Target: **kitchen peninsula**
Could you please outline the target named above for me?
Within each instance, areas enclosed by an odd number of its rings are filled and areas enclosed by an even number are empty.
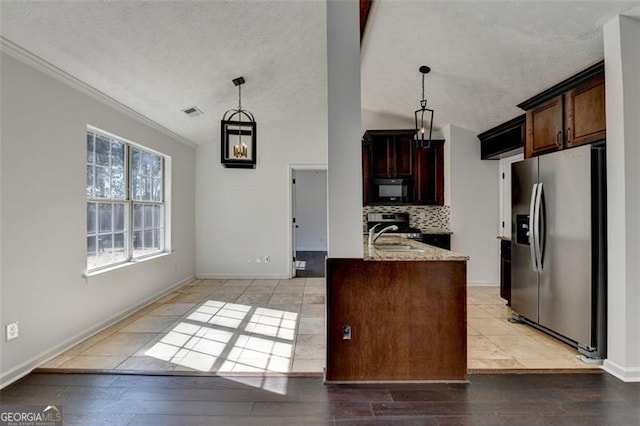
[[[466,256],[408,239],[384,235],[372,247],[365,242],[364,259],[327,259],[327,366],[325,378],[328,383],[404,381],[446,381],[467,380],[466,277]]]

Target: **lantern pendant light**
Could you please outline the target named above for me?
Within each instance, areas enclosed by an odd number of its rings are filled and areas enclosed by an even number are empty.
[[[420,109],[415,111],[415,126],[416,132],[414,137],[418,148],[429,148],[432,140],[432,131],[434,110],[426,108],[427,102],[425,98],[424,85],[425,75],[430,72],[430,67],[424,65],[419,68],[419,72],[422,73],[422,98],[420,102]]]

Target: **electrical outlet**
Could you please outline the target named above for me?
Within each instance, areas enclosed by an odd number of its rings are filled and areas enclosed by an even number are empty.
[[[9,341],[15,339],[19,336],[19,333],[18,322],[14,322],[6,325],[6,341]]]
[[[270,256],[265,256],[264,259],[264,263],[269,263],[270,261]]]

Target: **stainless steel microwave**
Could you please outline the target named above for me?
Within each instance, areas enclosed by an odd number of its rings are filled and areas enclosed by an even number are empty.
[[[410,202],[409,198],[411,183],[411,179],[395,178],[379,178],[373,179],[372,192],[372,198],[374,202],[405,203]]]

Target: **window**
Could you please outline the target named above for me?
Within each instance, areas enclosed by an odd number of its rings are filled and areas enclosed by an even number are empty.
[[[159,253],[164,251],[164,221],[165,213],[164,190],[165,185],[164,170],[165,160],[164,156],[108,134],[90,129],[87,133],[87,183],[86,187],[87,203],[87,270],[90,271],[131,261]]]

